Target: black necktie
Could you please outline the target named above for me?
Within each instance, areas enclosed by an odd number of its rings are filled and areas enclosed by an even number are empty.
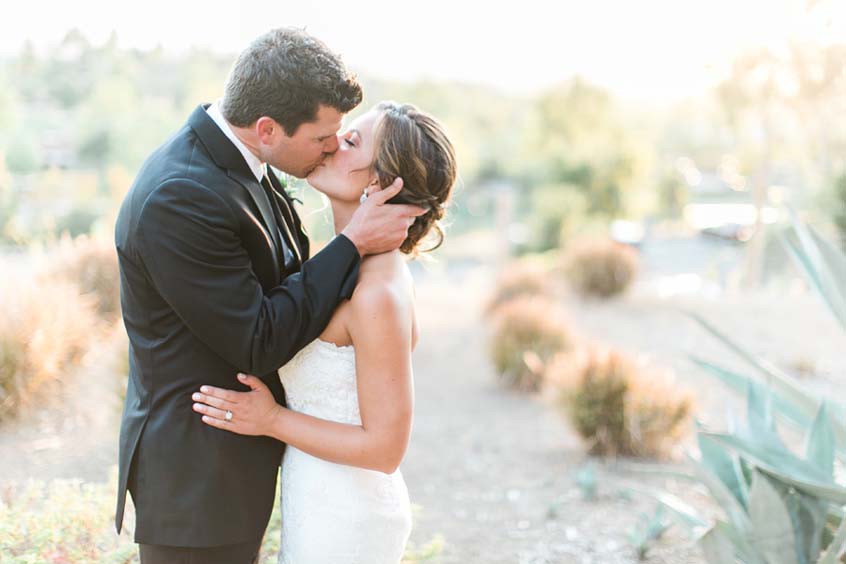
[[[282,250],[285,269],[290,272],[294,270],[303,263],[298,246],[289,226],[294,224],[293,219],[293,213],[288,207],[287,201],[283,200],[285,204],[285,210],[287,213],[284,218],[279,203],[279,198],[276,197],[270,180],[266,172],[262,179],[261,183],[268,197],[275,218],[279,228],[284,234],[286,245],[284,245]]]

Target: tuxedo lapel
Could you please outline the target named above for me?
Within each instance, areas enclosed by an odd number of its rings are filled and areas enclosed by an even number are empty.
[[[266,229],[270,234],[273,244],[275,257],[279,265],[279,253],[281,253],[283,243],[280,239],[270,202],[263,188],[254,177],[251,172],[246,174],[242,171],[230,169],[226,173],[245,188],[252,198],[259,210]]]
[[[208,151],[211,158],[218,166],[225,170],[227,175],[244,187],[259,211],[272,253],[275,265],[281,265],[282,244],[268,197],[250,169],[243,156],[208,114],[205,109],[210,105],[206,104],[197,107],[189,118],[188,122]]]

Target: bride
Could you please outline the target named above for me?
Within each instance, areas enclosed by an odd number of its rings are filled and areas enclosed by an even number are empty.
[[[330,199],[336,234],[341,231],[367,196],[400,176],[404,189],[392,200],[426,207],[429,211],[416,219],[399,250],[363,258],[358,284],[350,300],[340,305],[322,334],[279,370],[288,406],[277,405],[269,389],[255,376],[239,374],[238,379],[252,390],[238,393],[204,385],[195,396],[194,408],[208,425],[240,434],[269,436],[287,444],[281,468],[282,535],[280,564],[396,564],[401,560],[412,526],[407,490],[399,466],[407,447],[412,426],[413,392],[411,355],[420,334],[414,309],[413,281],[403,255],[416,256],[426,236],[433,233],[438,247],[444,238],[439,223],[456,177],[455,151],[438,121],[411,105],[383,102],[353,121],[342,136],[339,149],[307,177],[309,184]]]

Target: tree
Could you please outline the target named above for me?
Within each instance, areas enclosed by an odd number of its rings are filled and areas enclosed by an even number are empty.
[[[752,197],[756,210],[754,230],[747,249],[745,280],[747,286],[754,288],[760,285],[763,272],[764,238],[762,234],[763,226],[763,209],[768,203],[767,191],[772,181],[774,151],[781,146],[778,127],[785,127],[785,94],[783,90],[790,82],[789,69],[767,49],[748,52],[734,61],[730,75],[717,88],[717,97],[721,101],[727,122],[734,133],[737,144],[736,151],[751,181]]]
[[[588,212],[611,219],[627,213],[627,193],[635,189],[638,183],[643,182],[645,173],[643,155],[636,147],[636,143],[624,126],[622,118],[610,94],[577,77],[567,83],[542,94],[535,104],[536,118],[526,160],[526,175],[531,183],[546,182],[571,184],[579,187],[588,203]]]
[[[7,149],[6,158],[6,165],[10,173],[19,174],[29,174],[40,170],[42,165],[39,148],[33,139],[24,133],[14,136]]]

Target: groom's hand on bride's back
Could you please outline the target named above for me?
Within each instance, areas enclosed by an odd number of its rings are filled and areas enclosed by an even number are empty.
[[[342,233],[354,243],[361,256],[383,253],[397,249],[407,237],[409,228],[416,217],[425,213],[425,209],[417,206],[402,204],[385,204],[402,190],[402,178],[397,178],[391,185],[383,189],[378,189],[368,196],[364,203],[358,208]]]

